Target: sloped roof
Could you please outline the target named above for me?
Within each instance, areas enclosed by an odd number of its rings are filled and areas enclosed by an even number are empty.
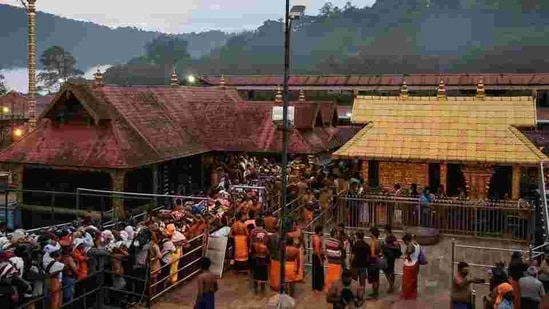
[[[410,97],[406,102],[397,97],[384,97],[358,96],[354,102],[351,121],[368,125],[364,128],[335,153],[336,157],[345,158],[366,157],[387,160],[407,160],[430,161],[506,163],[535,164],[547,158],[516,127],[534,127],[536,123],[535,103],[531,97],[488,97],[484,100],[468,97],[450,97],[446,100],[440,101],[431,97]]]
[[[475,89],[478,82],[482,77],[487,89],[499,89],[504,88],[545,86],[549,85],[549,73],[507,73],[497,74],[491,73],[487,74],[479,73],[461,73],[456,74],[395,74],[373,75],[292,75],[289,79],[289,86],[293,89],[302,87],[304,88],[311,87],[330,88],[334,89],[338,87],[391,87],[399,89],[404,78],[410,87],[423,86],[436,87],[442,78],[445,82],[448,88],[470,88]],[[283,77],[276,75],[248,75],[244,76],[232,75],[224,75],[225,84],[229,86],[248,88],[251,89],[255,86],[258,90],[262,86],[275,87],[283,83]],[[218,85],[220,81],[221,76],[206,76],[201,79],[206,83],[212,85]]]
[[[22,95],[16,92],[12,91],[0,97],[0,106],[4,106],[9,107],[10,111],[9,115],[12,115],[23,118],[27,115],[26,107],[27,99]]]
[[[61,166],[101,168],[132,168],[211,151],[281,152],[282,148],[282,131],[275,126],[271,118],[273,102],[243,102],[234,89],[222,89],[217,87],[119,86],[107,86],[95,87],[91,84],[77,84],[67,83],[44,110],[41,115],[38,128],[10,146],[0,154],[0,162],[7,162]],[[312,154],[338,147],[343,144],[341,137],[346,135],[337,128],[323,127],[317,102],[291,102],[296,108],[296,127],[289,132],[290,153]],[[95,121],[93,125],[69,121],[65,124],[54,124],[56,105],[63,104],[68,100],[76,100]]]

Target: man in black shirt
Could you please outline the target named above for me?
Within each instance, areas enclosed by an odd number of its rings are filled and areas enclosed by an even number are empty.
[[[371,250],[369,244],[364,241],[364,232],[358,231],[355,235],[356,237],[354,242],[352,245],[352,252],[351,267],[354,279],[357,280],[357,277],[361,288],[365,288],[365,285],[367,277],[367,272],[369,264]]]

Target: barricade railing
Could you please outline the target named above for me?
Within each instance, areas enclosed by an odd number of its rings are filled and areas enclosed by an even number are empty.
[[[33,297],[26,299],[20,299],[19,303],[11,307],[17,309],[40,308],[50,308],[53,302],[58,302],[59,306],[55,308],[74,308],[78,307],[85,308],[101,308],[103,303],[103,286],[105,281],[104,274],[103,261],[101,257],[96,257],[97,271],[90,274],[84,279],[78,281],[75,279],[69,283],[65,282],[61,282],[58,287],[52,290],[50,281],[59,279],[47,279],[32,281],[28,282],[34,287],[33,292]],[[42,288],[42,293],[39,293],[40,289],[35,286],[40,283]],[[52,274],[42,274],[43,277],[54,275]],[[66,297],[70,293],[73,297]]]
[[[152,279],[149,285],[149,298],[151,302],[157,299],[164,294],[180,284],[194,278],[200,271],[200,267],[199,262],[204,253],[207,244],[205,242],[206,236],[205,234],[201,234],[188,241],[189,246],[188,247],[179,258],[167,264],[162,266],[155,272],[158,277]]]
[[[442,233],[447,234],[499,238],[528,241],[531,239],[534,228],[532,218],[536,213],[529,208],[518,207],[523,204],[515,202],[477,202],[448,199],[438,199],[428,203],[420,203],[419,199],[381,195],[356,195],[347,193],[339,197],[339,201],[337,213],[337,220],[350,227],[357,227],[382,226],[390,223],[394,229],[404,229],[417,226],[436,228]]]

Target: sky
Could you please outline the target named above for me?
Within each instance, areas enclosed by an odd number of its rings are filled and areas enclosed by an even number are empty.
[[[84,20],[112,27],[121,26],[135,26],[140,28],[170,33],[175,33],[212,30],[236,31],[255,28],[268,19],[278,19],[283,17],[285,6],[285,0],[153,0],[96,0],[92,1],[78,0],[36,0],[37,10],[73,19]],[[290,5],[307,5],[306,15],[316,15],[321,7],[328,1],[324,0],[293,0]],[[351,2],[358,7],[371,6],[376,0],[352,0]],[[20,6],[20,0],[0,0],[1,4]],[[335,5],[343,7],[348,0],[330,0]]]
[[[49,13],[72,19],[83,20],[112,27],[123,26],[135,26],[143,29],[160,31],[166,33],[197,32],[211,30],[221,30],[231,32],[258,28],[266,19],[278,19],[284,16],[285,0],[139,0],[96,0],[92,1],[78,0],[37,0],[36,5],[38,11]],[[0,70],[0,74],[5,75],[5,82],[8,89],[27,93],[27,73],[25,68],[6,71]],[[332,2],[335,6],[343,7],[348,0],[291,0],[290,5],[306,5],[306,15],[316,15],[321,7],[327,2]],[[350,0],[354,5],[360,7],[371,6],[376,0]],[[0,0],[0,4],[20,6],[20,0]],[[86,72],[86,77],[90,78],[94,72]]]

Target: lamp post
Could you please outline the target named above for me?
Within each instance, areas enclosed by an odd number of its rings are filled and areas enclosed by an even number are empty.
[[[290,0],[286,0],[284,32],[284,70],[283,93],[283,140],[282,163],[282,202],[280,214],[281,219],[279,228],[280,264],[280,288],[279,293],[284,295],[285,287],[285,246],[286,232],[285,228],[287,223],[286,220],[287,187],[288,181],[287,171],[288,157],[288,117],[289,91],[288,87],[290,60],[290,40],[292,20],[299,19],[303,14],[306,7],[301,5],[293,6],[290,10]]]

